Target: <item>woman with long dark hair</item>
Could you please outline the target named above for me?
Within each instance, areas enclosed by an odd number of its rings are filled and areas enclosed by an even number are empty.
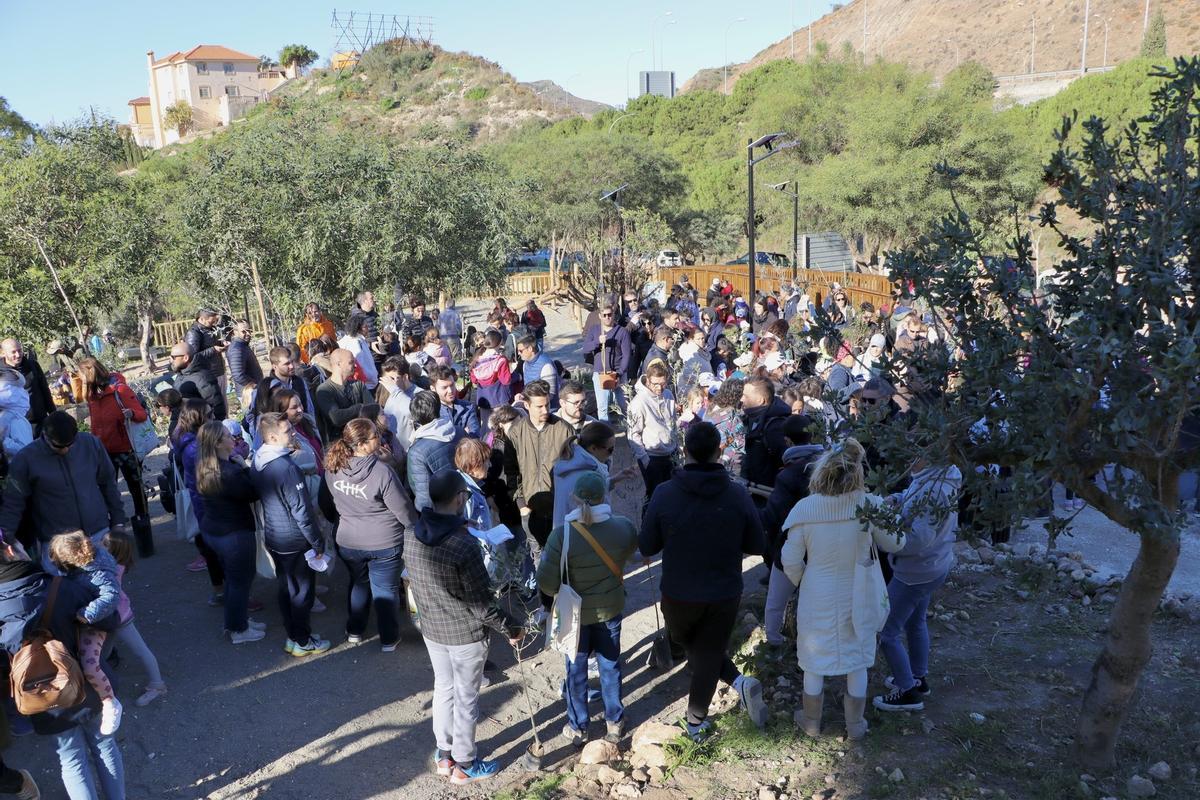
[[[281,388],[273,391],[270,400],[270,411],[283,414],[292,425],[296,435],[295,439],[300,449],[292,456],[295,462],[305,474],[324,475],[324,453],[320,438],[310,418],[305,415],[303,406],[298,394],[290,390]]]
[[[134,392],[127,385],[124,377],[118,372],[109,372],[97,358],[87,357],[79,361],[79,371],[88,405],[91,432],[102,442],[114,467],[126,480],[133,502],[136,517],[148,519],[148,506],[141,465],[130,438],[128,422],[143,423],[149,418]]]
[[[199,431],[204,424],[212,419],[211,409],[205,401],[194,397],[182,401],[171,441],[175,474],[182,477],[182,484],[187,489],[198,524],[204,514],[204,502],[196,486],[196,468],[199,455]],[[217,555],[208,545],[201,534],[197,534],[193,541],[199,553],[199,558],[188,565],[188,571],[207,571],[212,585],[212,591],[208,603],[213,606],[221,605],[224,595],[224,573]]]
[[[254,515],[251,506],[259,497],[244,460],[234,454],[234,439],[222,423],[210,420],[199,429],[199,453],[195,471],[197,490],[204,500],[204,512],[200,521],[200,534],[217,556],[226,579],[224,602],[224,626],[234,645],[259,640],[265,637],[265,624],[253,622],[248,616],[249,593],[255,570],[256,546]]]
[[[326,477],[339,517],[335,540],[339,556],[349,571],[347,637],[355,645],[363,640],[372,604],[376,611],[378,628],[383,652],[394,652],[400,640],[398,611],[404,530],[416,522],[417,515],[410,497],[394,470],[379,458],[380,442],[379,430],[375,421],[360,418],[349,421],[340,438],[330,446],[325,458]]]

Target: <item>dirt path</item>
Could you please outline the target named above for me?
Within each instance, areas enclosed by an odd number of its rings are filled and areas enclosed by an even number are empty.
[[[119,733],[130,798],[403,798],[409,800],[455,796],[489,796],[520,775],[517,761],[531,735],[512,650],[495,640],[490,656],[504,671],[481,696],[480,754],[499,759],[505,770],[497,782],[455,791],[427,770],[434,743],[428,718],[433,674],[418,632],[407,626],[397,652],[383,655],[375,636],[355,647],[345,643],[345,572],[338,564],[325,600],[330,610],[313,616],[315,629],[336,644],[325,656],[300,661],[285,655],[273,581],[256,578],[252,594],[267,605],[256,617],[269,625],[265,641],[235,647],[221,636],[221,609],[207,606],[207,576],[183,571],[196,552],[174,538],[173,519],[154,501],[156,556],[138,563],[126,580],[140,630],[159,659],[171,693],[144,710],[132,705],[145,680],[137,666],[125,660],[116,671],[127,714]],[[646,667],[646,653],[654,628],[650,575],[640,566],[628,575],[629,606],[623,631],[626,697],[630,729],[648,718],[676,719],[686,685],[678,670],[667,677]],[[555,761],[574,753],[558,735],[566,719],[558,688],[564,672],[560,656],[539,651],[526,666],[538,725]],[[18,739],[5,755],[8,764],[33,770],[47,800],[65,797],[51,739],[29,735]],[[577,339],[564,315],[550,313],[549,351],[561,359]],[[616,512],[637,518],[643,486],[636,478],[617,488],[613,500]],[[631,455],[621,439],[615,470],[633,463]],[[593,722],[593,733],[600,736],[603,723]]]

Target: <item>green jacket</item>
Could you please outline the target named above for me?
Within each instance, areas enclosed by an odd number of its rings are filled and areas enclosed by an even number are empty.
[[[623,585],[586,540],[569,522],[553,530],[543,551],[537,571],[538,588],[547,595],[556,595],[561,585],[560,566],[564,530],[570,529],[567,575],[568,583],[582,598],[581,623],[585,625],[605,622],[623,613],[625,602],[625,591]],[[586,528],[615,564],[622,570],[637,547],[637,531],[630,519],[620,516],[613,516],[602,522],[594,522]]]

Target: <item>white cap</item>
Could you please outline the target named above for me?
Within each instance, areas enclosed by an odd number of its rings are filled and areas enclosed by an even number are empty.
[[[778,351],[773,351],[764,359],[764,365],[768,371],[772,371],[793,363],[795,363],[787,359]]]

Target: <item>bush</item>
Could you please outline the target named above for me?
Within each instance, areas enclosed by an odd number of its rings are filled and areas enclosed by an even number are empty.
[[[478,102],[483,100],[489,95],[490,91],[487,87],[477,86],[467,90],[464,94],[464,99],[474,102]]]
[[[379,107],[381,112],[385,113],[395,108],[400,104],[398,99],[388,97],[390,98],[384,98],[380,100]]]

